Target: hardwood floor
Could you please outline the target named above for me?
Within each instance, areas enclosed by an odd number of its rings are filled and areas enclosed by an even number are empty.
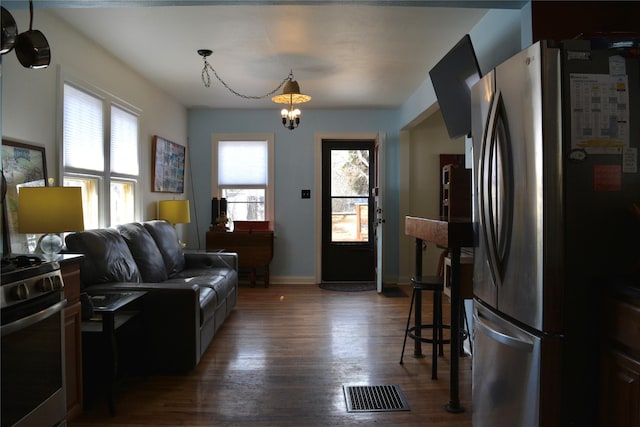
[[[130,378],[119,387],[116,396],[116,416],[110,417],[105,400],[98,400],[77,419],[69,423],[70,427],[93,426],[327,426],[380,425],[407,426],[471,426],[471,361],[468,356],[460,359],[460,399],[465,413],[451,415],[443,407],[449,400],[449,348],[445,345],[445,356],[438,360],[438,380],[431,380],[430,344],[422,344],[426,358],[413,358],[413,341],[408,341],[403,366],[399,362],[410,297],[388,298],[374,291],[354,292],[325,291],[314,285],[272,285],[268,288],[241,286],[238,305],[216,336],[200,364],[194,371],[182,376],[154,376],[146,378]],[[412,410],[397,412],[347,413],[342,385],[398,384],[405,395]],[[425,295],[423,316],[431,316],[431,296]],[[445,304],[445,319],[449,319],[449,305]],[[402,288],[410,295],[408,286]]]

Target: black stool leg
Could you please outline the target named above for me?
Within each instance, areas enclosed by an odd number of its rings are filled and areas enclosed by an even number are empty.
[[[431,351],[431,379],[438,380],[438,355],[443,356],[444,354],[444,343],[443,345],[444,337],[442,324],[442,293],[435,291],[433,293],[433,341]]]
[[[405,350],[406,343],[409,330],[409,328],[413,307],[416,291],[415,287],[412,292],[412,295],[410,305],[410,309],[409,313],[405,330],[405,334],[404,339],[401,356],[399,364],[403,364],[403,357]]]
[[[440,323],[440,316],[441,318],[439,307],[438,292],[433,292],[433,319],[432,342],[432,379],[437,379],[437,366],[438,348],[438,344],[440,341],[439,334],[439,330],[441,330]]]
[[[443,307],[442,305],[443,297],[441,292],[437,292],[438,300],[437,307],[438,305],[438,321],[439,351],[439,355],[444,357],[444,336],[443,329],[444,331],[443,322]]]

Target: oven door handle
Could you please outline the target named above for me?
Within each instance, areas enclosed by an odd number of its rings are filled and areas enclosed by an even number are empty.
[[[67,300],[64,299],[54,305],[26,317],[17,320],[1,327],[1,336],[7,335],[24,328],[28,327],[53,315],[62,310],[67,305]]]

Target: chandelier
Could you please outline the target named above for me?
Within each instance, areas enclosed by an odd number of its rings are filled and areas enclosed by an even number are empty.
[[[301,112],[298,108],[294,108],[295,104],[305,103],[312,98],[308,95],[302,94],[297,81],[293,80],[293,74],[291,72],[284,86],[282,94],[278,95],[272,97],[272,101],[281,104],[288,104],[288,108],[283,108],[281,111],[282,124],[291,131],[299,125]]]
[[[301,93],[299,85],[294,79],[292,70],[279,84],[275,89],[263,95],[253,96],[242,94],[233,89],[220,77],[216,71],[206,58],[214,52],[208,49],[200,49],[196,51],[203,59],[204,64],[201,76],[204,86],[208,88],[211,84],[211,72],[216,79],[228,90],[233,94],[244,99],[262,99],[270,97],[274,103],[284,104],[288,104],[288,108],[282,109],[281,113],[282,123],[285,128],[292,130],[296,128],[300,123],[300,119],[301,113],[300,109],[294,107],[294,105],[310,101],[312,97]],[[281,88],[283,89],[281,94],[275,95]]]

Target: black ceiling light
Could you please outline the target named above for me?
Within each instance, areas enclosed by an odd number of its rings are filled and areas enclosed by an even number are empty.
[[[30,19],[29,26],[29,30],[18,35],[16,39],[15,46],[16,54],[20,63],[27,68],[35,69],[46,68],[50,63],[50,48],[47,39],[41,31],[32,29],[33,19],[33,1],[29,0]]]
[[[18,31],[17,25],[15,20],[8,10],[1,6],[1,42],[0,55],[3,55],[11,51],[14,47]]]

